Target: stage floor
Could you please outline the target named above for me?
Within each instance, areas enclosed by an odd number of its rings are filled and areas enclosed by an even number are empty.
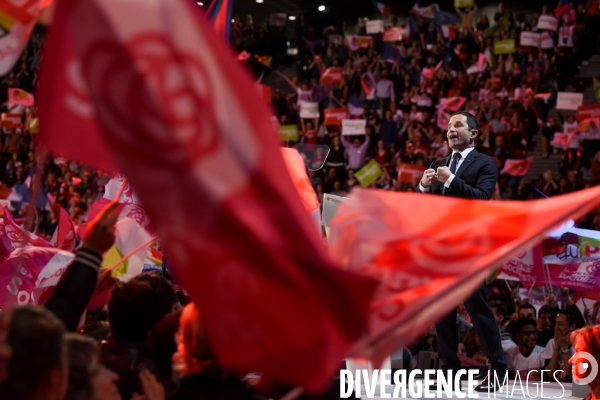
[[[499,399],[506,400],[511,399],[520,400],[539,399],[543,398],[554,399],[578,399],[572,396],[572,383],[562,383],[563,388],[557,383],[544,382],[543,387],[543,394],[540,390],[540,382],[530,382],[528,387],[525,381],[523,384],[524,394],[518,382],[515,385],[512,379],[501,391],[495,394],[486,392],[482,393],[475,392],[479,397],[469,396],[466,388],[467,382],[463,381],[462,386],[463,399]],[[368,397],[366,389],[364,385],[362,385],[361,399],[376,399],[374,400],[384,399],[381,395],[379,385],[375,388],[375,397]],[[442,391],[442,397],[437,397],[437,392],[431,392],[432,396],[427,398],[450,398],[459,399],[454,391],[452,398],[445,395]],[[391,397],[402,399],[418,399],[425,398],[424,394],[420,397],[410,397],[407,389],[406,397],[401,397],[401,392],[399,397]],[[391,396],[394,391],[394,385],[386,386],[385,393]]]

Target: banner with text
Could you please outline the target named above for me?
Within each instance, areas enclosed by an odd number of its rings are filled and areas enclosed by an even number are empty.
[[[384,25],[383,20],[370,20],[366,22],[366,33],[369,34],[373,34],[380,33],[384,31]]]
[[[319,110],[319,106],[317,102],[306,102],[302,101],[301,103],[300,101],[300,117],[303,118],[309,119],[318,118],[320,117]]]
[[[399,182],[408,182],[416,184],[421,180],[423,176],[423,172],[425,171],[427,167],[421,165],[407,164],[403,163],[399,170],[399,174],[398,178]]]
[[[369,187],[381,176],[383,172],[381,166],[373,159],[362,168],[355,173],[356,178],[363,187]]]
[[[556,109],[561,110],[572,110],[576,111],[583,103],[583,93],[563,92],[558,92],[556,104]]]
[[[280,140],[285,141],[299,141],[298,126],[294,124],[292,125],[282,125],[278,127],[279,134]]]
[[[342,122],[342,135],[362,135],[366,133],[366,119],[344,119]]]
[[[347,110],[343,108],[337,108],[333,109],[324,109],[325,119],[325,125],[342,125],[343,120],[348,118]]]
[[[504,54],[511,54],[515,52],[516,51],[515,46],[515,40],[513,39],[506,39],[508,40],[504,40],[496,41],[494,43],[494,53],[495,55]]]

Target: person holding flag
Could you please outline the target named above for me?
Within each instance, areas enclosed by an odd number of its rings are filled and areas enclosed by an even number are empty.
[[[479,121],[470,112],[458,111],[452,115],[448,123],[447,137],[449,146],[452,150],[452,155],[432,163],[429,169],[425,170],[418,186],[418,192],[469,199],[490,200],[494,191],[498,174],[498,168],[494,159],[478,152],[475,148],[476,139],[479,132]],[[501,380],[504,376],[508,367],[501,343],[500,335],[493,312],[487,303],[485,288],[484,283],[464,301],[466,307],[481,343],[482,349],[488,358],[492,369]],[[443,363],[443,369],[455,372],[460,369],[461,364],[457,355],[458,341],[457,318],[455,310],[436,324],[438,343],[438,353]],[[495,381],[488,382],[486,378],[475,390],[482,392],[496,391]],[[460,218],[459,209],[456,218]]]

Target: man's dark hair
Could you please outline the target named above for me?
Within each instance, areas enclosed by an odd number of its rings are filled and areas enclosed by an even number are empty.
[[[490,308],[495,308],[496,310],[496,314],[499,315],[506,317],[508,312],[507,307],[505,303],[499,300],[490,300],[492,301],[488,301],[488,306],[489,304]]]
[[[457,111],[451,115],[451,117],[455,115],[461,115],[466,116],[467,120],[467,123],[469,130],[475,130],[479,131],[479,122],[476,117],[472,114],[466,111]]]
[[[8,373],[9,379],[0,385],[1,399],[6,400],[26,400],[36,397],[42,389],[48,384],[51,371],[64,368],[63,361],[64,346],[63,341],[63,336],[66,330],[62,322],[49,311],[42,307],[24,306],[13,309],[10,324],[7,341],[12,353],[8,366]]]
[[[569,309],[563,309],[558,311],[557,315],[561,315],[559,314],[565,315],[568,324],[571,325],[575,325],[577,329],[578,329],[582,328],[584,324],[581,324],[580,317],[579,319],[575,312]]]
[[[524,318],[519,318],[515,323],[515,332],[520,333],[523,327],[530,325],[532,325],[535,329],[537,326],[537,324],[535,320],[531,318],[523,317]]]
[[[529,309],[533,310],[533,314],[536,319],[537,317],[537,313],[535,307],[531,304],[527,303],[519,306],[518,311],[522,310],[523,309]],[[541,309],[540,312],[541,314]]]
[[[109,322],[113,336],[118,340],[124,340],[142,343],[145,339],[148,332],[164,315],[170,313],[177,300],[173,286],[164,278],[154,275],[138,275],[126,283],[118,283],[113,290],[109,304]]]
[[[538,317],[542,315],[543,314],[548,314],[552,315],[552,309],[549,305],[545,304],[540,309],[538,315]]]

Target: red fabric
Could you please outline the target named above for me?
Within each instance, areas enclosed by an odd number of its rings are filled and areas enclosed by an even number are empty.
[[[75,248],[76,242],[76,232],[74,224],[69,215],[64,208],[60,207],[58,222],[56,232],[53,236],[53,240],[52,244],[53,246],[66,251],[73,252]]]
[[[381,284],[373,301],[368,333],[354,349],[352,356],[370,359],[378,363],[395,350],[409,343],[428,327],[443,317],[485,281],[490,272],[503,262],[527,248],[566,219],[579,217],[600,204],[600,186],[553,199],[524,202],[499,201],[478,201],[421,194],[355,189],[351,201],[342,203],[333,220],[329,237],[333,256],[347,270],[364,274],[380,280]]]
[[[86,150],[99,141],[110,146],[110,157],[128,178],[155,227],[175,273],[197,303],[215,358],[224,369],[242,373],[257,370],[283,383],[304,385],[310,392],[324,387],[348,350],[363,333],[369,301],[376,284],[370,279],[335,269],[301,203],[285,169],[267,107],[261,102],[246,71],[239,65],[225,43],[219,40],[195,4],[180,0],[164,2],[137,2],[118,0],[62,1],[58,1],[54,24],[48,38],[42,87],[46,102],[42,102],[44,141],[56,150],[82,150],[55,137],[78,119],[78,129]],[[93,110],[102,129],[86,129],[95,121],[65,114],[65,92],[59,90],[71,60],[68,54],[76,54],[94,105]],[[85,152],[87,165],[106,165],[105,155]],[[77,49],[71,53],[69,43]]]
[[[297,150],[290,148],[281,148],[281,152],[289,174],[296,190],[307,212],[311,213],[319,208],[319,204],[317,196],[313,188],[306,172],[306,168],[302,157]]]
[[[27,230],[21,226],[15,221],[14,217],[8,208],[4,206],[4,223],[3,227],[5,236],[11,243],[14,248],[18,248],[28,246],[48,247],[52,247],[51,244],[44,239]]]

